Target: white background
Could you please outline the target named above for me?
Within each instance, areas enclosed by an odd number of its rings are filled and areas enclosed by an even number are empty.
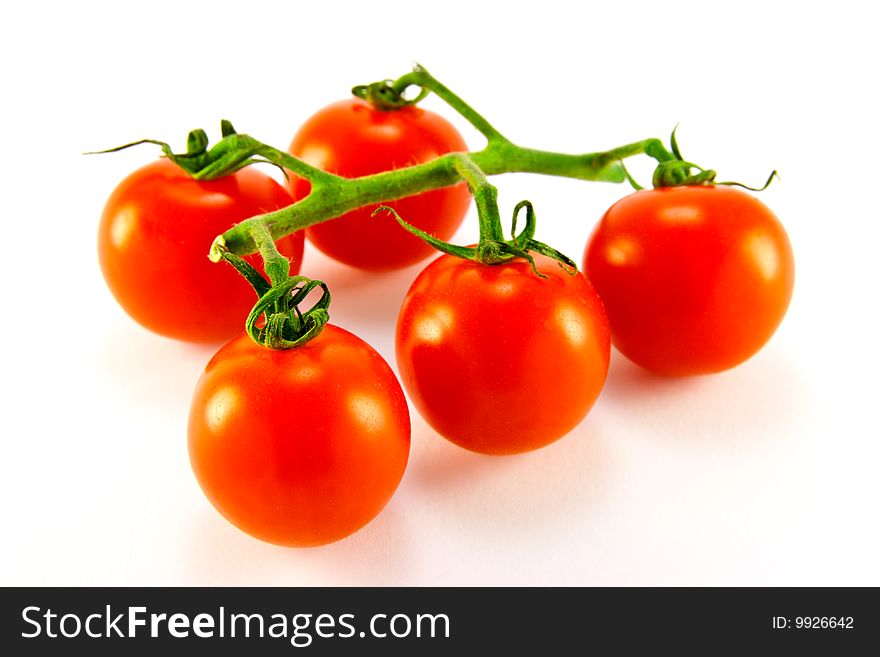
[[[539,3],[285,2],[14,3],[5,10],[2,27],[3,318],[0,584],[359,585],[363,584],[880,585],[878,362],[877,282],[878,202],[877,21],[868,3],[609,3],[601,7],[544,0]],[[216,137],[221,117],[270,144],[285,147],[304,118],[358,84],[402,74],[418,60],[520,144],[572,152],[598,150],[669,132],[678,121],[680,142],[687,158],[720,170],[722,178],[759,183],[776,167],[783,177],[762,195],[790,231],[798,268],[794,301],[781,330],[758,356],[730,373],[683,381],[648,377],[615,353],[606,389],[586,421],[566,438],[539,452],[512,458],[479,457],[448,444],[414,416],[411,462],[395,498],[374,522],[347,540],[318,549],[286,549],[259,543],[225,522],[204,499],[189,469],[185,430],[191,391],[214,347],[196,347],[153,336],[129,321],[103,285],[95,253],[96,226],[103,202],[119,179],[157,154],[149,147],[116,155],[85,157],[79,153],[153,136],[180,146],[188,129],[205,126]],[[537,204],[540,236],[579,259],[588,233],[605,208],[627,191],[619,186],[519,175],[496,178],[505,215],[523,197]],[[330,282],[334,292],[333,321],[365,338],[393,363],[393,324],[402,296],[420,267],[374,277],[333,263],[309,249],[304,271]],[[473,211],[458,238],[476,237]],[[480,138],[453,117],[474,149]],[[451,116],[434,98],[425,105]]]

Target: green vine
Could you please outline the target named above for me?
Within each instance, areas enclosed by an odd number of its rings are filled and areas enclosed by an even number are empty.
[[[461,153],[451,153],[422,164],[366,176],[348,179],[315,169],[286,152],[275,149],[246,135],[235,134],[238,158],[258,156],[309,181],[312,187],[309,195],[289,207],[246,220],[217,237],[208,257],[218,262],[225,251],[243,255],[258,250],[249,230],[252,222],[263,223],[275,240],[294,231],[335,218],[360,207],[376,205],[455,184],[464,180]],[[602,152],[570,154],[545,151],[519,146],[497,131],[484,117],[420,66],[398,79],[354,87],[354,94],[387,111],[416,103],[432,92],[472,124],[488,140],[483,150],[467,153],[471,165],[487,176],[515,172],[527,172],[592,181],[620,183],[629,179],[621,160],[664,146],[657,138],[647,139]],[[193,174],[198,178],[216,175],[217,166]],[[406,97],[406,93],[412,86],[420,90],[410,101]],[[224,147],[225,154],[235,149]],[[499,233],[495,238],[503,242]]]
[[[538,269],[531,252],[537,252],[554,259],[571,274],[577,273],[577,267],[573,260],[549,246],[534,239],[536,227],[536,218],[531,201],[522,201],[515,207],[512,220],[511,239],[504,239],[497,199],[497,189],[489,183],[485,175],[473,162],[468,154],[456,154],[456,167],[460,175],[467,183],[476,203],[479,221],[480,235],[478,244],[473,247],[458,246],[443,241],[408,223],[392,207],[381,205],[373,212],[373,216],[382,211],[390,213],[402,227],[443,253],[489,265],[498,264],[516,258],[522,258],[529,262],[535,274],[543,278],[547,278]],[[526,208],[526,224],[521,234],[516,234],[517,218],[522,208]]]
[[[220,122],[222,139],[211,147],[204,129],[190,131],[185,153],[175,153],[166,142],[145,139],[101,152],[112,152],[144,143],[158,145],[166,156],[198,180],[215,180],[255,163],[269,163],[310,182],[310,194],[286,208],[247,219],[215,238],[208,257],[215,262],[226,260],[248,280],[260,298],[246,320],[246,330],[255,341],[273,349],[295,348],[318,335],[329,318],[330,291],[323,282],[289,274],[289,262],[275,249],[274,240],[301,229],[327,221],[361,207],[376,205],[393,215],[402,227],[443,252],[492,266],[518,257],[526,260],[540,277],[532,252],[553,258],[570,273],[576,273],[576,263],[555,249],[534,239],[536,220],[531,202],[522,200],[514,209],[511,239],[504,238],[495,189],[486,176],[514,172],[527,172],[589,181],[628,182],[636,189],[642,189],[623,165],[624,159],[643,154],[657,160],[652,182],[655,187],[694,185],[736,185],[757,191],[764,190],[777,175],[775,170],[761,189],[732,182],[717,182],[715,170],[705,169],[683,158],[673,129],[668,150],[658,138],[645,139],[605,151],[580,154],[559,153],[523,147],[506,138],[478,112],[419,65],[402,77],[354,87],[352,93],[382,111],[397,111],[419,102],[432,92],[468,121],[488,141],[482,150],[466,153],[449,153],[422,164],[351,179],[320,170],[286,152],[263,143],[246,134],[237,133],[229,121]],[[383,203],[456,184],[465,180],[475,199],[480,222],[480,240],[474,248],[449,244],[411,225]],[[262,255],[269,282],[241,256],[257,251]],[[313,307],[304,312],[298,307],[314,289],[321,287],[323,293]],[[516,234],[517,216],[525,208],[527,221],[520,235]],[[406,97],[412,86],[418,89],[414,96]]]
[[[218,262],[228,253],[246,255],[258,251],[252,228],[257,222],[266,228],[273,239],[334,218],[361,207],[372,206],[455,184],[465,179],[460,153],[450,153],[425,163],[357,178],[344,178],[312,166],[286,152],[265,144],[246,134],[237,133],[227,120],[221,123],[222,139],[209,148],[205,130],[194,130],[189,134],[186,153],[175,154],[166,142],[146,139],[102,152],[110,152],[145,143],[159,145],[166,156],[199,180],[213,180],[256,162],[268,163],[309,181],[311,190],[308,196],[285,208],[245,220],[216,238],[208,254],[211,261]],[[433,92],[486,137],[487,145],[481,150],[468,153],[468,169],[477,169],[484,175],[525,172],[590,181],[621,183],[628,180],[637,186],[622,164],[624,159],[645,153],[657,159],[661,166],[674,159],[659,139],[649,138],[605,151],[579,154],[558,153],[520,146],[503,135],[473,108],[419,65],[400,78],[355,87],[352,92],[384,111],[393,111],[420,101]],[[419,90],[412,99],[405,96],[412,86]],[[502,241],[499,233],[494,239]]]

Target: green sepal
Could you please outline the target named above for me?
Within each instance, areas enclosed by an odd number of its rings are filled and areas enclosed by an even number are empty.
[[[539,270],[531,252],[536,252],[556,260],[560,266],[570,274],[574,275],[578,271],[576,263],[570,258],[554,248],[533,239],[536,229],[536,216],[531,201],[521,201],[515,207],[512,220],[512,238],[508,240],[484,239],[475,247],[465,247],[445,242],[406,222],[392,207],[381,205],[373,212],[372,217],[383,211],[390,213],[403,228],[443,253],[487,265],[501,264],[515,258],[524,259],[530,264],[534,273],[541,278],[547,278]],[[526,223],[520,235],[515,235],[518,213],[525,208],[526,212]]]
[[[315,338],[329,321],[329,308],[331,297],[328,286],[322,281],[301,276],[293,276],[282,282],[273,286],[261,296],[250,312],[245,323],[246,331],[254,341],[270,349],[281,350],[298,347]],[[318,286],[323,290],[322,295],[313,307],[304,312],[297,306]],[[265,323],[263,327],[258,326],[259,318],[265,315]]]
[[[451,244],[437,238],[405,221],[394,209],[389,206],[381,205],[370,214],[373,218],[379,213],[384,211],[390,213],[402,227],[412,234],[418,237],[428,244],[440,251],[447,254],[471,260],[476,260],[477,249],[473,247],[465,247]]]
[[[428,88],[421,87],[417,96],[412,99],[405,98],[402,91],[397,88],[394,80],[384,80],[366,85],[360,85],[353,87],[351,91],[353,95],[367,101],[375,108],[382,111],[395,111],[404,107],[417,104],[431,92]]]

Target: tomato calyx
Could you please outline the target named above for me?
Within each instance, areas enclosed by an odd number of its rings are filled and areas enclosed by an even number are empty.
[[[541,278],[547,277],[539,271],[531,252],[537,252],[555,260],[571,275],[577,274],[577,266],[573,260],[552,247],[534,239],[536,228],[536,216],[531,202],[526,200],[520,202],[514,207],[510,240],[504,238],[497,198],[497,189],[488,180],[486,175],[467,153],[454,153],[454,168],[466,182],[477,207],[480,230],[479,243],[475,246],[460,246],[445,242],[408,223],[392,208],[381,204],[373,213],[373,217],[380,211],[390,212],[402,227],[443,253],[489,265],[501,264],[515,258],[521,258],[529,262],[534,273]],[[526,223],[522,232],[517,236],[516,229],[518,214],[524,207],[526,211]]]
[[[353,95],[368,102],[375,108],[382,111],[395,111],[404,107],[416,104],[429,95],[430,91],[427,87],[420,87],[419,93],[413,98],[409,99],[404,96],[405,89],[397,88],[393,80],[388,79],[366,85],[360,85],[353,87],[351,91]]]
[[[760,187],[754,187],[732,181],[717,181],[717,172],[712,169],[707,169],[685,159],[682,155],[676,137],[677,126],[673,130],[670,137],[670,149],[666,148],[660,140],[652,140],[645,145],[644,153],[653,158],[658,162],[652,177],[652,184],[654,188],[685,186],[711,186],[716,185],[735,186],[757,192],[764,191],[778,174],[776,170],[772,171],[764,185]],[[635,190],[645,189],[624,168],[627,180]]]
[[[534,239],[536,224],[536,217],[532,203],[524,199],[515,206],[512,219],[511,239],[507,240],[486,236],[481,224],[481,238],[476,246],[463,246],[447,243],[406,222],[392,207],[381,205],[373,212],[374,216],[383,211],[391,214],[402,227],[443,253],[487,265],[494,265],[504,263],[516,258],[524,259],[529,263],[535,275],[541,278],[548,278],[538,268],[532,253],[536,252],[556,260],[561,268],[571,275],[577,274],[577,265],[572,259],[550,246]],[[519,213],[524,207],[526,211],[526,224],[521,233],[516,235],[517,220]]]
[[[91,152],[86,154],[102,154],[116,152],[143,144],[152,144],[160,147],[164,157],[170,160],[194,178],[200,180],[212,180],[229,175],[243,168],[257,163],[270,164],[279,168],[287,179],[287,174],[283,166],[263,157],[257,157],[263,145],[246,135],[237,133],[231,122],[224,119],[221,123],[221,140],[209,148],[209,139],[205,130],[199,128],[188,132],[186,151],[182,153],[174,153],[172,148],[168,143],[153,139],[143,139],[106,150]]]
[[[318,335],[329,321],[330,290],[323,281],[302,276],[289,276],[290,262],[277,249],[265,224],[255,222],[251,228],[253,238],[259,248],[269,280],[268,282],[259,271],[242,258],[221,247],[220,252],[222,258],[236,269],[251,285],[259,298],[245,321],[245,330],[254,342],[270,349],[283,350],[301,346]],[[323,290],[320,298],[305,312],[298,306],[317,288]]]

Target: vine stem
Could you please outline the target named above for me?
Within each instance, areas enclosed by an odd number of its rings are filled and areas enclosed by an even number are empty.
[[[243,221],[216,238],[209,256],[214,263],[222,260],[222,249],[241,255],[254,253],[258,249],[250,228],[254,223],[262,223],[276,240],[295,231],[333,219],[357,208],[385,202],[456,184],[463,179],[459,154],[451,153],[422,164],[366,176],[348,179],[309,167],[290,154],[261,143],[246,135],[238,134],[239,143],[272,162],[308,179],[312,185],[310,195],[288,207]],[[524,148],[507,141],[495,141],[482,150],[468,154],[470,162],[487,176],[513,172],[524,172],[557,176],[589,181],[625,182],[627,178],[619,160],[643,153],[659,140],[651,138],[603,152],[575,155]]]
[[[288,207],[243,221],[216,238],[208,256],[214,263],[222,259],[224,250],[243,256],[259,249],[251,227],[259,222],[274,240],[298,230],[333,219],[358,208],[382,203],[453,185],[466,179],[480,204],[480,196],[494,194],[494,188],[485,181],[485,176],[514,172],[542,174],[588,181],[625,182],[629,179],[621,160],[640,154],[666,151],[659,139],[650,138],[601,152],[578,154],[557,153],[519,146],[502,135],[480,114],[421,67],[417,65],[413,71],[387,84],[398,97],[410,86],[416,86],[434,93],[473,125],[489,141],[483,150],[467,153],[466,161],[459,153],[450,153],[425,163],[381,173],[349,179],[322,171],[285,152],[262,143],[247,135],[233,133],[223,140],[237,140],[228,147],[229,157],[258,156],[309,181],[312,188],[308,196]],[[219,163],[199,172],[196,177],[214,177],[223,166]],[[494,208],[497,214],[497,202],[483,203]],[[489,239],[501,239],[500,235],[490,234]],[[481,223],[481,230],[495,230],[486,226]]]
[[[504,239],[497,199],[497,188],[490,184],[485,174],[473,161],[467,154],[460,153],[455,156],[454,165],[456,170],[466,182],[471,193],[474,197],[478,212],[480,236],[480,243],[492,240],[499,241]]]
[[[273,286],[279,285],[288,279],[290,271],[290,264],[287,258],[279,253],[268,229],[264,223],[256,221],[249,226],[251,235],[263,260],[265,270]]]
[[[417,86],[430,91],[434,93],[465,119],[492,143],[509,142],[501,133],[473,108],[457,95],[430,74],[420,65],[416,64],[413,71],[402,76],[391,85],[397,95],[402,95],[409,86]]]

